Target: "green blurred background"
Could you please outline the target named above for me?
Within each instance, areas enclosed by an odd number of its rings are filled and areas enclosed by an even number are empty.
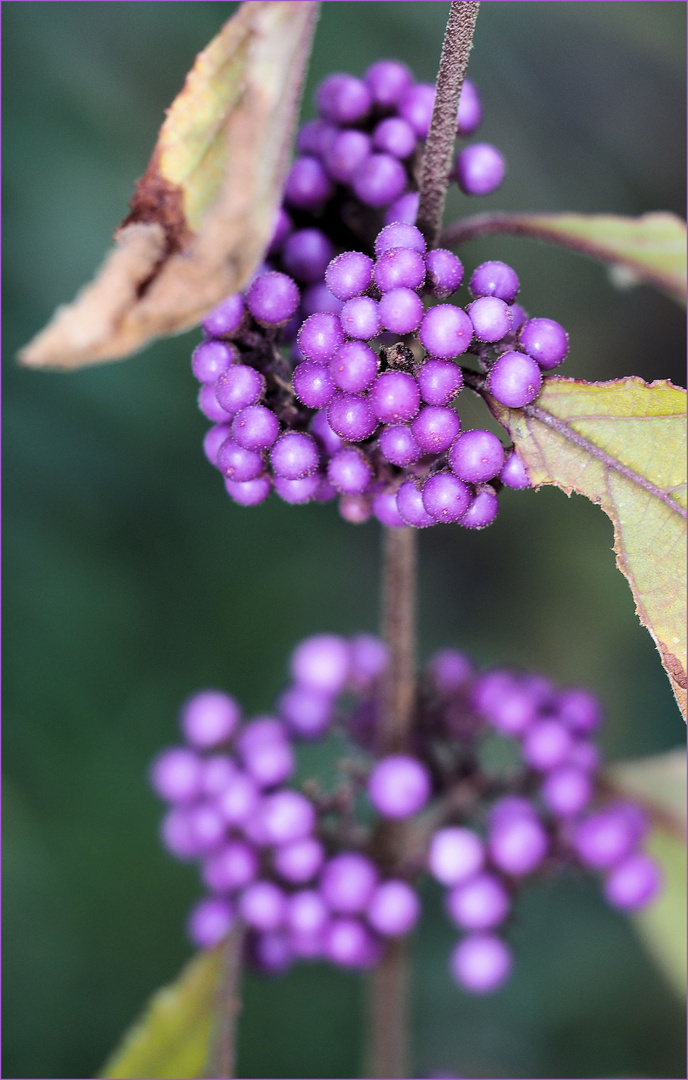
[[[87,1077],[97,1069],[153,989],[173,977],[190,952],[184,933],[185,911],[199,892],[195,871],[168,860],[156,840],[161,808],[146,786],[151,755],[175,738],[178,702],[196,688],[216,684],[238,695],[249,712],[266,710],[285,680],[287,656],[298,637],[318,631],[376,630],[380,528],[344,524],[332,505],[292,508],[276,500],[249,511],[230,503],[200,450],[205,423],[197,408],[188,359],[198,333],[158,343],[133,359],[68,375],[18,370],[13,355],[94,272],[146,163],[164,113],[198,52],[235,7],[224,3],[10,3],[3,5],[4,103],[4,428],[5,530],[4,867],[5,975],[4,1076]],[[453,193],[446,218],[491,208],[633,213],[664,209],[685,213],[685,5],[681,3],[487,3],[481,6],[470,69],[482,92],[486,114],[480,136],[504,150],[510,170],[501,192],[471,203]],[[613,563],[611,524],[597,507],[545,488],[540,493],[505,493],[496,525],[476,536],[451,526],[421,533],[420,645],[423,657],[442,643],[459,645],[482,662],[526,663],[561,681],[587,684],[603,697],[608,711],[603,748],[611,761],[678,746],[685,732],[651,640],[636,620],[630,590]],[[472,1077],[684,1076],[683,1011],[624,919],[603,907],[596,885],[566,882],[530,889],[519,902],[515,937],[520,961],[511,984],[491,1000],[470,1000],[449,982],[445,959],[453,937],[433,890],[414,947],[414,1071]],[[524,240],[493,238],[468,245],[461,254],[468,267],[495,256],[515,263],[528,311],[560,320],[570,331],[571,353],[563,374],[602,380],[630,374],[683,382],[683,312],[648,288],[617,292],[600,266]],[[363,980],[316,966],[302,967],[278,981],[247,980],[239,1059],[241,1077],[350,1077],[360,1075]],[[303,112],[311,116],[313,87],[332,68],[360,74],[376,57],[397,56],[423,80],[434,80],[448,3],[323,3]]]

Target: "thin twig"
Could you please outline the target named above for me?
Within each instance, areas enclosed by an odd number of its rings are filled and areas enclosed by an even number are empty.
[[[415,619],[416,597],[416,529],[410,528],[386,528],[384,538],[383,633],[389,652],[385,700],[380,730],[380,745],[385,753],[399,752],[405,749],[412,720],[415,694]]]
[[[237,1022],[241,1007],[240,990],[245,929],[241,923],[237,922],[229,933],[223,946],[215,1012],[215,1029],[213,1033],[207,1068],[205,1075],[213,1080],[231,1080],[236,1074],[237,1040]]]
[[[436,95],[431,124],[424,152],[421,174],[419,206],[416,223],[424,235],[429,247],[436,246],[440,229],[456,133],[457,109],[467,67],[480,0],[457,0],[452,3],[444,39],[436,88]]]

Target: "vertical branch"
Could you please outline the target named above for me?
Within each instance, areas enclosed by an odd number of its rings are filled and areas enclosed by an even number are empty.
[[[420,198],[416,224],[423,233],[430,248],[436,246],[441,224],[456,132],[456,115],[469,57],[479,6],[479,0],[454,0],[451,7],[443,44],[436,89],[436,95],[432,118],[423,158],[420,186]]]
[[[385,529],[383,563],[383,635],[389,649],[389,660],[380,730],[380,746],[385,753],[402,751],[405,747],[413,715],[415,691],[415,652],[416,568],[417,533],[413,527]]]
[[[407,751],[414,712],[415,692],[416,530],[412,528],[385,529],[383,573],[383,634],[389,650],[389,662],[380,730],[380,749],[384,754]],[[478,0],[458,0],[452,3],[442,49],[434,109],[422,165],[417,223],[431,248],[436,245],[441,223],[455,137],[457,109],[469,56],[479,5]],[[408,973],[407,942],[388,942],[383,960],[370,976],[368,1068],[365,1075],[396,1080],[409,1076],[408,1059],[409,1026],[408,1013]],[[386,822],[379,827],[373,840],[373,848],[382,865],[394,865],[405,845],[406,835],[405,823]]]
[[[236,1074],[237,1042],[237,1022],[241,1007],[240,987],[243,962],[242,958],[245,933],[243,925],[237,921],[229,933],[222,948],[221,967],[215,1009],[215,1026],[212,1038],[208,1060],[208,1065],[205,1075],[213,1080],[231,1080]]]

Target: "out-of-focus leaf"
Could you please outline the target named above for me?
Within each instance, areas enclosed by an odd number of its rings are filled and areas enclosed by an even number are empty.
[[[480,214],[452,223],[441,233],[440,242],[443,246],[453,247],[475,237],[503,233],[523,236],[555,243],[611,265],[617,272],[618,284],[629,285],[643,282],[654,285],[685,306],[686,302],[687,274],[686,253],[686,224],[673,213],[657,212],[634,218],[608,214]]]
[[[183,970],[175,982],[159,990],[151,999],[142,1016],[132,1027],[99,1074],[103,1078],[147,1078],[151,1080],[169,1080],[203,1076],[209,1053],[213,1028],[213,1014],[221,963],[221,950],[217,949],[196,956]]]
[[[131,211],[116,235],[116,246],[92,283],[82,290],[70,305],[58,308],[49,324],[20,352],[20,361],[28,366],[70,368],[126,356],[156,337],[180,332],[198,323],[225,295],[242,287],[259,263],[270,238],[286,174],[303,79],[318,7],[312,0],[250,0],[242,5],[196,60],[182,90],[169,109],[147,169],[131,201]]]
[[[614,523],[616,563],[628,580],[634,595],[637,614],[654,638],[684,717],[686,712],[686,616],[685,593],[686,569],[686,392],[665,381],[649,384],[635,377],[603,383],[592,383],[550,376],[535,404],[513,411],[488,398],[490,409],[511,435],[533,485],[555,484],[568,493],[575,491],[600,504]]]
[[[608,771],[609,781],[615,790],[644,804],[650,813],[654,827],[646,847],[662,868],[664,883],[660,895],[650,906],[633,917],[634,923],[649,952],[680,995],[686,994],[686,757],[684,749],[671,752],[613,766]]]

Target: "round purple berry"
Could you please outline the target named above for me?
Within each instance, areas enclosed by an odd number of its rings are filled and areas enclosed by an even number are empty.
[[[218,897],[209,897],[201,900],[193,908],[189,916],[187,925],[189,936],[196,946],[203,949],[211,949],[220,943],[232,927],[235,919],[234,908],[228,900]]]
[[[457,134],[462,137],[468,137],[476,131],[480,124],[482,117],[482,110],[479,93],[475,84],[470,79],[465,79],[462,88],[457,113]]]
[[[228,343],[216,340],[210,340],[201,343],[193,352],[191,364],[193,373],[196,379],[203,383],[212,383],[232,364],[237,360],[237,354],[236,349]]]
[[[398,287],[383,294],[378,305],[378,311],[382,326],[393,333],[399,335],[409,334],[417,330],[422,320],[424,311],[422,302],[416,292],[410,288]]]
[[[366,909],[378,881],[378,872],[369,858],[356,852],[343,852],[331,858],[325,865],[320,878],[320,891],[326,903],[332,911],[345,914],[355,914]]]
[[[416,813],[424,807],[430,798],[431,790],[431,782],[430,775],[425,765],[415,758],[405,755],[392,755],[381,759],[372,770],[368,782],[368,793],[373,806],[385,817],[396,819],[406,818]]]
[[[349,646],[343,638],[330,634],[321,634],[304,639],[293,652],[290,661],[290,671],[296,683],[333,696],[341,692],[348,677],[350,662]]]
[[[455,924],[462,929],[476,931],[492,929],[504,921],[509,911],[510,901],[508,892],[498,877],[485,871],[451,889],[446,898],[447,912]]]
[[[372,207],[383,207],[389,205],[401,195],[407,184],[406,170],[396,157],[382,153],[374,153],[367,157],[353,175],[352,182],[353,191],[361,202]]]
[[[306,359],[323,364],[328,363],[338,348],[344,341],[344,334],[339,316],[332,313],[322,312],[310,316],[304,321],[298,335],[298,345]]]
[[[181,803],[193,801],[200,793],[201,771],[201,762],[196,753],[185,747],[174,747],[159,754],[154,760],[150,773],[150,781],[155,792],[162,798],[170,802]]]
[[[253,506],[258,505],[266,500],[272,491],[272,482],[269,476],[265,475],[249,481],[237,481],[225,479],[224,483],[227,494],[237,503],[244,506]]]
[[[425,261],[421,253],[412,249],[404,247],[386,249],[378,258],[375,264],[373,275],[376,284],[383,293],[399,287],[418,289],[424,283],[426,275]]]
[[[492,826],[488,838],[488,848],[491,860],[496,867],[506,873],[515,876],[527,875],[537,868],[545,857],[548,847],[548,839],[544,828],[536,817],[523,815],[499,820]]]
[[[470,934],[460,941],[453,951],[450,958],[450,971],[456,982],[470,993],[481,994],[489,993],[497,989],[508,979],[514,964],[510,949],[502,939],[490,934]]]
[[[220,375],[215,385],[215,394],[219,404],[229,416],[235,416],[237,412],[258,402],[264,392],[266,384],[264,376],[253,367],[246,365],[234,365]]]
[[[385,225],[376,237],[374,245],[375,254],[378,259],[384,252],[393,248],[402,247],[409,248],[423,254],[426,250],[426,241],[419,229],[413,225],[399,221]]]
[[[302,884],[312,880],[318,872],[324,860],[324,850],[322,844],[313,837],[308,836],[299,840],[281,845],[276,850],[273,855],[273,862],[275,869],[282,879],[292,884]]]
[[[425,259],[426,267],[426,290],[434,297],[438,299],[445,299],[452,295],[459,287],[463,279],[464,270],[460,259],[450,251],[446,249],[437,248],[428,252]]]
[[[231,435],[235,442],[240,446],[250,450],[264,450],[273,445],[279,435],[280,427],[279,420],[271,410],[261,405],[252,405],[238,412],[233,419],[231,427]]]
[[[231,738],[238,726],[241,716],[240,708],[235,699],[220,691],[214,690],[206,690],[194,695],[183,705],[181,713],[181,728],[189,742],[200,749],[209,749],[219,745]]]
[[[275,271],[271,271],[256,278],[246,293],[246,304],[252,316],[262,325],[268,327],[284,325],[294,314],[299,304],[300,298],[299,290],[292,278],[286,274]]]
[[[401,517],[408,525],[420,528],[427,527],[435,524],[435,520],[425,509],[421,493],[413,480],[407,480],[399,487],[396,498],[397,508]]]
[[[527,321],[522,325],[518,337],[520,344],[531,357],[536,360],[542,369],[549,370],[558,366],[564,359],[568,350],[568,335],[562,326],[556,321],[545,318],[534,318]]]
[[[493,522],[497,515],[499,507],[496,493],[488,485],[478,491],[467,510],[461,518],[459,523],[463,527],[478,530],[485,528]]]
[[[413,152],[416,146],[416,133],[408,122],[400,117],[388,117],[380,122],[373,131],[373,147],[378,150],[402,160],[408,158]]]
[[[434,358],[427,360],[416,376],[421,393],[422,400],[430,405],[439,406],[448,405],[460,392],[463,386],[463,376],[460,368],[451,361]]]
[[[368,460],[358,449],[351,447],[340,450],[330,459],[327,469],[328,478],[337,491],[343,494],[361,494],[368,489],[373,479],[373,470]]]
[[[351,340],[341,345],[330,362],[329,367],[329,373],[335,385],[340,389],[350,393],[361,393],[371,387],[378,373],[378,359],[373,350],[366,344],[359,340]]]
[[[468,315],[461,308],[444,304],[430,309],[425,313],[420,328],[419,337],[423,346],[431,356],[447,359],[460,355],[468,349],[473,337],[473,326]]]
[[[333,73],[321,82],[316,93],[316,106],[321,116],[326,120],[338,125],[355,124],[366,117],[372,104],[372,95],[368,86],[361,80],[347,73]]]
[[[305,361],[297,366],[293,375],[293,386],[296,397],[309,408],[318,409],[325,407],[333,397],[336,387],[328,370],[324,365],[309,361]]]
[[[427,665],[435,690],[443,695],[451,695],[464,687],[473,673],[472,665],[466,656],[461,652],[453,648],[446,648],[433,655]]]
[[[394,424],[400,421],[410,420],[418,413],[420,406],[420,392],[415,378],[410,374],[399,371],[386,371],[377,377],[368,395],[368,401],[375,416],[385,424]]]
[[[284,893],[275,883],[265,880],[258,880],[248,885],[240,895],[238,902],[238,913],[247,926],[260,931],[272,931],[278,929],[284,922],[286,907],[286,898]]]
[[[504,158],[496,148],[490,144],[484,143],[478,143],[464,148],[458,155],[455,166],[455,174],[459,185],[464,193],[468,195],[487,195],[495,191],[503,181],[506,169]]]
[[[384,882],[377,887],[370,898],[367,913],[368,922],[381,936],[394,937],[403,936],[411,931],[417,922],[420,915],[420,902],[416,893],[405,881],[393,879]]]
[[[340,184],[350,184],[357,173],[371,152],[371,138],[363,132],[355,129],[347,129],[340,132],[333,140],[324,157],[324,163],[331,177]]]
[[[322,280],[326,269],[335,252],[332,243],[322,230],[315,228],[305,228],[293,232],[285,242],[282,254],[282,262],[288,273],[301,282],[314,283]]]
[[[373,497],[372,508],[372,513],[378,520],[382,524],[390,528],[402,528],[406,527],[406,523],[398,512],[396,501],[396,492],[390,490],[379,492]]]
[[[374,102],[383,108],[391,108],[396,106],[403,93],[413,83],[413,75],[407,66],[399,62],[391,60],[380,60],[373,64],[364,74],[364,80],[372,95]]]
[[[443,884],[451,886],[456,885],[471,878],[483,868],[485,858],[484,845],[476,833],[464,827],[449,826],[436,831],[432,838],[428,855],[428,866],[433,876]]]
[[[398,104],[398,112],[401,117],[408,122],[419,138],[423,139],[427,138],[431,121],[435,98],[435,85],[419,83],[409,87],[402,95]]]
[[[625,911],[633,911],[645,906],[655,897],[661,885],[661,875],[655,862],[643,853],[636,853],[623,860],[614,867],[607,877],[604,884],[604,896],[611,905]]]
[[[488,481],[498,474],[504,462],[504,450],[501,442],[496,435],[486,430],[476,429],[461,433],[452,447],[449,457],[449,465],[454,474],[465,481],[476,483]]]
[[[296,209],[307,210],[313,210],[317,209],[330,198],[333,192],[333,186],[325,168],[316,157],[306,155],[298,158],[294,161],[289,172],[285,186],[284,195],[285,202]]]
[[[379,446],[383,455],[390,463],[400,467],[406,467],[419,459],[422,455],[422,450],[414,438],[410,426],[400,424],[386,427],[381,431],[379,438]]]
[[[419,203],[419,192],[407,192],[398,199],[385,211],[384,220],[385,226],[397,223],[403,223],[411,225],[415,224],[417,216]]]
[[[380,315],[377,302],[368,296],[357,296],[345,302],[339,317],[343,330],[349,338],[368,340],[376,337],[380,331],[381,325]]]
[[[227,438],[220,447],[217,458],[217,466],[221,473],[229,480],[241,483],[254,480],[261,476],[265,469],[263,458],[260,452],[241,447],[231,438]]]
[[[202,320],[201,325],[204,332],[214,338],[231,337],[239,331],[245,322],[245,302],[242,293],[235,293],[229,295]]]
[[[371,408],[365,396],[357,394],[339,393],[334,396],[327,409],[327,419],[332,431],[346,441],[357,442],[364,440],[373,434],[378,425],[378,420]]]
[[[453,409],[442,406],[428,405],[422,408],[411,424],[411,430],[413,437],[423,453],[441,454],[448,450],[459,434],[460,428],[460,419]]]
[[[299,505],[307,503],[318,496],[321,486],[322,478],[319,472],[291,480],[281,476],[274,476],[274,491],[284,501],[293,505]]]
[[[469,305],[468,313],[474,328],[475,335],[478,340],[485,342],[498,342],[511,331],[513,318],[511,310],[505,302],[494,296],[485,296],[478,298]]]
[[[471,500],[471,492],[465,483],[449,472],[439,472],[429,478],[423,487],[422,498],[424,508],[436,522],[452,523],[459,520],[469,507]]]
[[[508,352],[498,358],[488,374],[487,389],[498,402],[510,408],[519,408],[535,400],[542,386],[542,374],[536,361],[524,353]]]
[[[227,893],[243,888],[257,878],[259,863],[257,855],[253,848],[243,841],[237,840],[230,840],[204,862],[202,874],[204,884],[213,892]]]
[[[290,431],[282,435],[275,443],[270,452],[270,460],[275,474],[286,479],[295,480],[308,476],[317,470],[319,463],[319,456],[316,442],[312,436],[302,432]]]
[[[556,817],[567,818],[576,816],[588,805],[593,793],[593,787],[589,772],[571,764],[565,764],[548,772],[544,780],[541,790],[543,802]]]
[[[373,268],[373,262],[370,257],[360,252],[352,251],[346,251],[332,259],[325,272],[325,282],[334,296],[343,301],[349,300],[364,293],[371,283]]]
[[[517,295],[519,287],[519,280],[514,270],[509,265],[497,260],[481,263],[472,274],[469,285],[469,290],[474,297],[489,296],[495,296],[510,305]]]
[[[231,419],[231,417],[226,410],[222,408],[217,400],[215,392],[215,384],[205,383],[201,385],[198,396],[198,404],[199,408],[205,416],[216,424],[221,424]]]
[[[261,826],[268,843],[275,845],[285,844],[304,839],[312,832],[315,822],[315,810],[310,800],[297,791],[282,790],[265,797],[260,806]]]
[[[500,471],[499,478],[505,486],[518,490],[522,490],[530,487],[530,482],[523,463],[514,448],[506,457],[504,465]]]

